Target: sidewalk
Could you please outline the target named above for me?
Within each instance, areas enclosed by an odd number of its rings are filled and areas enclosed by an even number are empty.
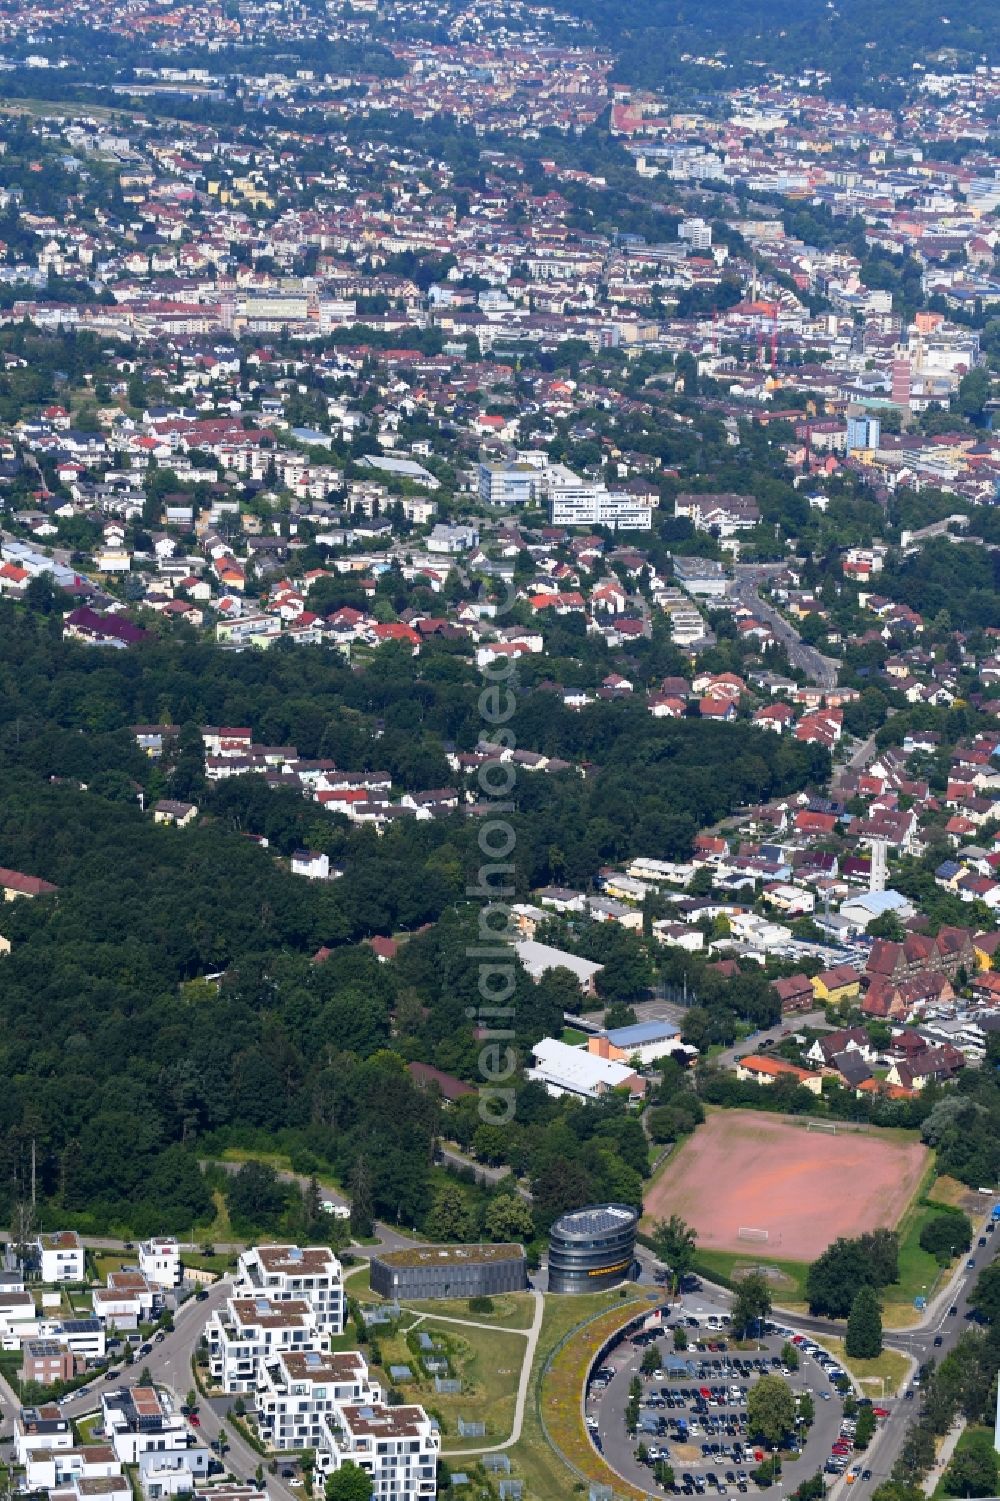
[[[962,1416],[946,1435],[933,1465],[922,1483],[925,1496],[931,1496],[951,1460],[960,1438],[966,1426],[966,1420]]]

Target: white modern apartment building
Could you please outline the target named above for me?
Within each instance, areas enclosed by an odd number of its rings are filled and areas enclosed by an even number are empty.
[[[179,1246],[176,1239],[161,1237],[140,1243],[139,1251],[139,1269],[148,1282],[156,1282],[166,1289],[178,1286],[182,1278],[182,1266]]]
[[[247,1250],[240,1254],[234,1285],[234,1296],[238,1298],[263,1295],[273,1303],[302,1300],[310,1305],[319,1329],[337,1336],[343,1332],[346,1304],[341,1263],[329,1247],[301,1247],[289,1245],[264,1245]]]
[[[24,1466],[30,1454],[45,1450],[71,1450],[74,1446],[74,1438],[71,1424],[54,1402],[37,1408],[21,1408],[14,1418],[14,1456],[17,1463]]]
[[[611,492],[601,483],[582,479],[564,465],[556,464],[548,467],[541,476],[541,487],[548,499],[551,524],[555,526],[587,526],[602,525],[618,530],[648,530],[652,522],[652,502],[626,493]]]
[[[282,1352],[273,1361],[262,1363],[256,1394],[257,1418],[261,1438],[271,1448],[281,1451],[320,1447],[326,1418],[341,1405],[361,1405],[382,1403],[380,1384],[370,1381],[366,1362],[360,1352],[333,1353],[317,1351],[301,1352]]]
[[[480,463],[478,475],[478,487],[480,500],[486,505],[503,508],[529,504],[535,497],[537,483],[541,479],[538,470],[532,466],[520,463],[508,464]]]
[[[33,1337],[38,1333],[37,1309],[32,1294],[22,1289],[0,1292],[0,1348],[10,1352],[20,1349],[24,1341]]]
[[[155,1388],[150,1385],[106,1391],[101,1394],[102,1424],[106,1438],[120,1462],[127,1465],[138,1465],[143,1454],[186,1453],[197,1446],[185,1419],[178,1411],[168,1411]],[[207,1473],[207,1459],[201,1473]]]
[[[327,1419],[316,1459],[318,1472],[323,1479],[349,1461],[365,1470],[371,1476],[373,1501],[419,1501],[436,1495],[436,1469],[441,1437],[423,1408],[415,1405],[386,1406],[372,1403],[340,1407]]]
[[[104,1480],[121,1474],[120,1463],[110,1445],[91,1444],[86,1446],[63,1449],[39,1449],[28,1452],[25,1467],[25,1479],[29,1489],[51,1491],[69,1484],[77,1477]]]
[[[39,1262],[42,1281],[46,1283],[82,1282],[86,1279],[85,1251],[78,1234],[74,1230],[40,1235],[35,1243]]]
[[[254,1297],[230,1297],[224,1309],[215,1311],[206,1329],[213,1382],[229,1393],[256,1392],[263,1366],[285,1352],[323,1352],[329,1348],[330,1329],[321,1329],[313,1308],[303,1298],[275,1300],[263,1294]]]

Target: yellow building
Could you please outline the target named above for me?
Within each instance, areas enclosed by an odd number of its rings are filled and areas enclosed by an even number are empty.
[[[852,999],[860,995],[861,981],[860,974],[851,965],[837,965],[811,978],[815,1000],[827,1004],[838,1004],[842,1001]]]

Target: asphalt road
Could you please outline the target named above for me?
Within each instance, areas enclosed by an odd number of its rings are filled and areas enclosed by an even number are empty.
[[[103,1391],[136,1385],[146,1366],[157,1385],[165,1388],[176,1408],[183,1404],[187,1393],[195,1385],[192,1370],[192,1360],[212,1311],[224,1303],[231,1290],[231,1283],[225,1279],[213,1284],[206,1300],[199,1302],[192,1298],[185,1302],[176,1314],[174,1332],[153,1347],[147,1358],[138,1357],[132,1365],[122,1367],[120,1376],[115,1381],[107,1381],[101,1376],[61,1405],[68,1417],[78,1418],[99,1408]],[[199,1399],[200,1426],[190,1431],[209,1444],[225,1428],[228,1446],[223,1462],[238,1480],[252,1482],[262,1459],[225,1418],[233,1399],[228,1397],[216,1402]],[[274,1501],[300,1501],[301,1494],[275,1476],[267,1475],[267,1489]]]
[[[931,1360],[939,1362],[955,1344],[962,1333],[970,1327],[969,1296],[981,1270],[1000,1254],[1000,1229],[987,1236],[987,1246],[982,1248],[974,1244],[971,1254],[976,1264],[974,1270],[967,1270],[964,1259],[944,1289],[936,1295],[919,1325],[912,1330],[887,1332],[885,1343],[910,1355],[918,1367]],[[872,1470],[872,1480],[857,1483],[851,1489],[852,1501],[867,1501],[878,1484],[888,1478],[901,1447],[910,1421],[917,1416],[919,1409],[919,1393],[916,1400],[892,1403],[892,1415],[875,1441],[865,1465]],[[955,1316],[950,1316],[948,1311],[951,1306],[958,1308]],[[942,1346],[936,1347],[934,1343],[936,1337],[942,1338]]]
[[[796,630],[774,607],[760,598],[759,587],[761,582],[781,565],[738,565],[734,570],[735,581],[729,597],[739,600],[770,625],[787,652],[791,665],[800,670],[816,685],[827,690],[835,688],[840,664],[836,660],[824,656],[814,648],[804,643]]]

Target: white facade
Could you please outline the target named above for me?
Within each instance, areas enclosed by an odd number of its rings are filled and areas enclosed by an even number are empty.
[[[371,1475],[373,1501],[415,1501],[436,1496],[436,1468],[440,1447],[440,1437],[423,1408],[416,1406],[389,1407],[376,1404],[341,1406],[327,1421],[317,1453],[317,1471],[323,1479],[346,1462],[354,1463]]]
[[[85,1447],[61,1449],[39,1449],[30,1451],[26,1458],[26,1483],[30,1490],[49,1490],[69,1484],[78,1477],[103,1479],[121,1474],[120,1464],[111,1447],[104,1445],[90,1445]]]
[[[36,1246],[39,1258],[42,1282],[49,1283],[81,1282],[85,1280],[85,1252],[77,1232],[69,1231],[42,1235],[37,1239]]]
[[[71,1425],[54,1402],[38,1408],[23,1408],[16,1414],[14,1422],[14,1455],[18,1464],[24,1465],[31,1453],[49,1449],[68,1450],[73,1448],[74,1440]]]
[[[312,1308],[318,1329],[338,1336],[344,1331],[345,1301],[342,1266],[335,1254],[327,1247],[301,1247],[285,1245],[265,1245],[241,1252],[234,1284],[235,1297],[255,1297],[262,1294],[275,1303],[292,1300],[303,1300]]]
[[[31,1294],[24,1291],[0,1292],[0,1348],[13,1352],[20,1348],[24,1340],[34,1337],[38,1333],[37,1310]]]
[[[104,1326],[98,1318],[79,1318],[81,1319],[43,1320],[36,1326],[39,1337],[55,1339],[69,1348],[75,1355],[88,1362],[103,1360],[106,1352],[106,1335]]]
[[[174,1238],[162,1237],[140,1243],[139,1251],[139,1269],[148,1281],[157,1283],[166,1288],[175,1287],[182,1281],[182,1265],[178,1242]]]
[[[307,1352],[327,1351],[330,1335],[318,1327],[316,1316],[310,1305],[302,1299],[274,1301],[264,1295],[253,1298],[229,1298],[225,1308],[214,1313],[206,1329],[210,1355],[210,1367],[214,1383],[231,1393],[255,1392],[261,1377],[262,1366],[286,1351]]]
[[[194,1495],[196,1481],[207,1479],[210,1452],[206,1447],[200,1445],[184,1450],[175,1450],[164,1453],[149,1449],[139,1455],[139,1475],[142,1492],[148,1501],[159,1501],[163,1498],[180,1495]]]
[[[270,1447],[282,1452],[320,1447],[326,1418],[340,1405],[362,1405],[382,1402],[381,1386],[369,1380],[367,1364],[359,1352],[329,1353],[282,1353],[273,1362],[262,1365],[256,1398],[260,1436]]]
[[[140,1464],[142,1455],[187,1452],[191,1430],[180,1412],[167,1412],[155,1388],[137,1386],[101,1393],[102,1424],[107,1438],[121,1464]]]

